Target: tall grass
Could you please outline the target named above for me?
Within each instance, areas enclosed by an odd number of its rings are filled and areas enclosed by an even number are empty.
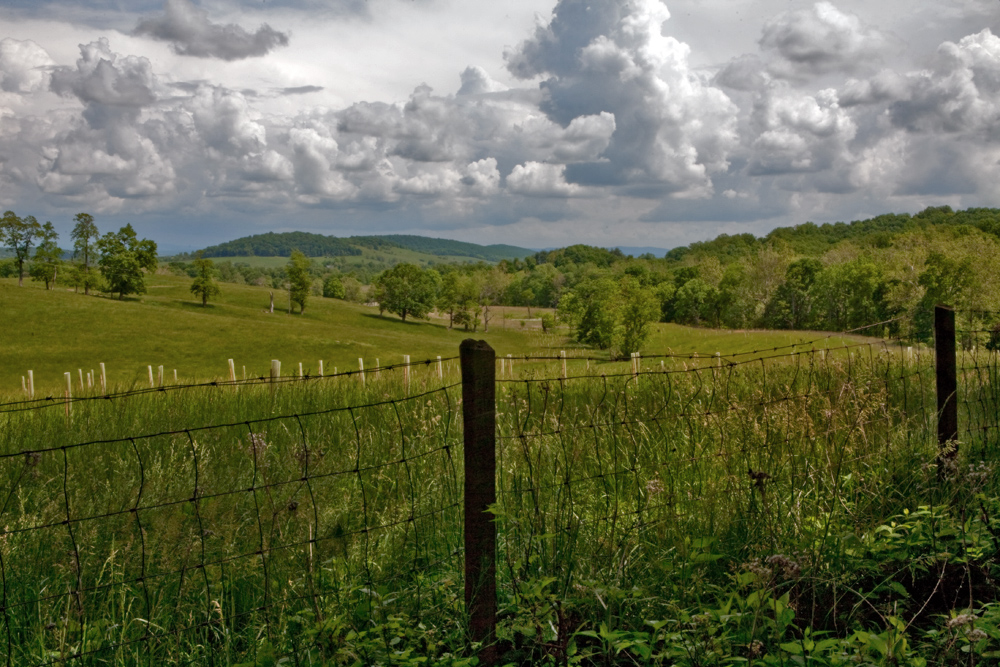
[[[294,664],[403,663],[403,654],[445,662],[466,648],[461,600],[462,520],[461,392],[452,375],[439,381],[434,367],[415,369],[408,394],[400,370],[373,375],[257,386],[211,387],[75,403],[69,416],[63,406],[0,414],[0,471],[5,499],[0,514],[4,607],[0,654],[17,666],[75,659],[74,664],[267,664],[273,650]],[[669,359],[647,361],[638,375],[625,363],[572,360],[564,379],[559,361],[521,362],[498,385],[498,524],[500,539],[501,641],[514,662],[569,661],[570,638],[596,662],[635,656],[580,633],[603,623],[607,632],[641,629],[648,619],[680,618],[684,609],[708,605],[720,585],[780,556],[812,574],[795,588],[802,626],[831,630],[865,617],[855,595],[830,590],[833,577],[887,518],[910,510],[996,492],[994,479],[948,486],[938,481],[932,360],[882,346],[859,344],[849,349],[776,353],[773,359]],[[995,367],[986,356],[969,363],[963,387],[963,455],[993,460],[997,408]]]

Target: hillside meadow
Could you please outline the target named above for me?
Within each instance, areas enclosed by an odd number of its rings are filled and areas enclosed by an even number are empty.
[[[111,387],[148,384],[148,366],[163,366],[170,383],[176,368],[179,383],[201,382],[228,377],[227,359],[234,359],[238,376],[268,375],[272,358],[282,361],[282,374],[297,373],[300,362],[306,374],[318,372],[318,360],[323,359],[325,373],[356,369],[361,357],[367,366],[399,364],[407,354],[413,361],[456,356],[460,340],[472,336],[489,341],[500,356],[557,355],[563,349],[570,356],[607,357],[607,353],[585,348],[574,342],[564,327],[545,335],[537,319],[542,310],[511,307],[496,308],[489,332],[448,329],[447,320],[432,316],[430,320],[402,322],[394,315],[380,316],[376,307],[311,296],[304,315],[287,313],[287,297],[283,291],[248,285],[222,284],[222,294],[204,307],[189,293],[190,278],[165,275],[148,276],[148,293],[119,300],[102,295],[87,296],[62,287],[46,291],[40,284],[27,281],[19,288],[15,279],[0,279],[0,307],[9,326],[4,346],[0,350],[0,394],[21,393],[21,378],[32,369],[38,393],[62,392],[64,373],[96,370],[103,361]],[[703,354],[747,352],[818,340],[817,346],[835,347],[860,337],[829,336],[818,332],[714,330],[658,323],[644,349],[647,353]],[[269,291],[274,291],[275,313],[268,313]]]

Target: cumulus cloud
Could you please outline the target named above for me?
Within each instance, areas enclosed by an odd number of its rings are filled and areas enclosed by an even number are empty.
[[[237,24],[222,25],[211,22],[206,11],[199,8],[189,0],[166,0],[164,16],[145,19],[139,22],[134,31],[135,35],[146,35],[158,40],[169,42],[176,54],[207,58],[218,58],[230,61],[265,55],[277,47],[289,45],[289,36],[264,24],[252,33]]]
[[[748,221],[809,215],[832,202],[886,202],[951,197],[983,206],[982,198],[1000,193],[1000,39],[988,30],[942,45],[924,69],[894,68],[879,58],[894,48],[886,34],[826,2],[767,20],[757,48],[716,70],[691,65],[691,47],[670,36],[669,12],[659,0],[558,0],[552,15],[505,55],[508,71],[521,82],[508,87],[474,64],[456,72],[455,87],[442,93],[420,84],[399,104],[372,100],[337,109],[306,105],[324,87],[290,79],[240,83],[261,91],[232,89],[212,76],[210,62],[181,82],[157,73],[149,59],[115,52],[106,39],[82,45],[76,64],[58,67],[37,43],[0,40],[0,201],[13,208],[28,194],[57,206],[121,212],[250,210],[294,221],[310,209],[337,209],[373,221],[481,220],[481,225],[520,223],[522,228],[569,224],[567,220],[686,222]],[[232,59],[257,36],[237,27],[214,24],[188,0],[170,0],[165,16],[143,23],[147,35],[168,26],[195,27],[169,38],[179,53]],[[273,98],[294,95],[302,102],[288,115],[289,102]]]
[[[483,68],[476,66],[470,66],[463,71],[460,76],[461,86],[457,95],[474,95],[504,91],[508,89],[505,85],[492,79],[489,75]]]
[[[202,86],[186,105],[205,146],[222,154],[239,155],[262,151],[266,146],[266,129],[253,118],[253,113],[245,97],[240,93],[217,87]]]
[[[842,161],[851,161],[847,145],[855,136],[856,126],[845,110],[840,108],[836,91],[827,88],[814,96],[773,91],[758,102],[754,118],[758,133],[752,143],[753,152],[749,168],[750,175],[780,174],[796,172],[815,172],[832,168]]]
[[[840,11],[831,2],[817,2],[812,8],[785,12],[766,22],[759,44],[765,52],[772,56],[771,69],[775,75],[793,79],[803,79],[832,72],[853,72],[869,66],[880,58],[889,46],[890,40],[877,28],[864,24],[858,16]]]
[[[0,39],[0,90],[22,94],[35,92],[47,88],[49,80],[49,71],[55,64],[47,52],[36,43],[30,40],[21,41],[10,38]]]
[[[81,58],[77,60],[76,67],[58,67],[52,72],[51,85],[52,91],[64,96],[74,96],[87,106],[89,112],[84,115],[92,125],[100,125],[108,118],[123,114],[135,115],[140,109],[153,103],[157,99],[154,90],[156,82],[149,59],[133,56],[122,56],[111,51],[110,44],[105,37],[97,41],[80,46]]]
[[[701,194],[711,191],[711,173],[727,169],[729,151],[735,144],[736,107],[729,98],[688,64],[689,46],[663,34],[662,27],[671,14],[659,0],[598,0],[559,0],[550,23],[537,28],[533,36],[505,55],[510,73],[522,78],[547,77],[540,83],[546,98],[542,108],[550,119],[566,127],[579,117],[606,114],[615,121],[614,130],[600,160],[573,166],[565,172],[569,182],[597,185],[639,184],[658,188],[662,192]]]
[[[977,34],[968,36],[956,43],[946,42],[939,48],[934,69],[912,73],[893,92],[897,98],[890,107],[893,124],[917,132],[984,132],[992,138],[1000,138],[1000,43],[1000,39],[987,29]]]
[[[540,197],[567,197],[578,193],[582,189],[578,185],[567,183],[565,179],[565,165],[547,164],[531,161],[524,164],[516,166],[506,180],[508,190],[515,194]]]

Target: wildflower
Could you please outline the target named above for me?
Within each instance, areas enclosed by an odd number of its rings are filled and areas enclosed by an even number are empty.
[[[747,648],[748,657],[752,659],[761,657],[764,652],[764,644],[758,640],[753,640]]]
[[[973,614],[960,614],[950,619],[946,623],[946,629],[952,629],[966,625],[972,625],[976,618]]]
[[[262,456],[269,446],[269,443],[265,441],[263,434],[250,433],[250,442],[246,449],[251,456],[258,458]]]
[[[987,638],[988,636],[986,632],[977,628],[978,629],[974,629],[967,633],[967,638],[972,642],[976,642]]]
[[[653,496],[660,494],[664,491],[664,486],[662,482],[659,478],[653,478],[646,483],[646,489],[649,494]]]

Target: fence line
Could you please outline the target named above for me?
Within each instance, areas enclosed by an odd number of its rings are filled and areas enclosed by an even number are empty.
[[[945,479],[958,433],[965,451],[993,452],[1000,432],[1000,377],[996,355],[963,351],[949,372],[938,335],[939,352],[906,352],[899,341],[866,341],[825,349],[796,350],[801,344],[755,351],[755,359],[662,355],[642,357],[697,361],[692,367],[544,377],[497,378],[496,355],[484,342],[465,341],[459,351],[463,381],[401,397],[384,388],[382,401],[283,411],[271,392],[209,393],[204,400],[220,403],[225,397],[254,418],[212,419],[206,424],[66,441],[74,429],[108,428],[99,420],[130,408],[124,399],[114,414],[100,402],[81,407],[70,420],[15,422],[0,455],[0,478],[6,481],[0,515],[0,562],[5,664],[56,665],[91,656],[119,664],[166,661],[201,646],[233,656],[252,656],[261,637],[277,643],[291,634],[291,619],[307,617],[316,623],[340,609],[363,622],[401,604],[410,614],[453,613],[443,584],[461,572],[470,641],[480,642],[480,662],[495,664],[506,640],[497,631],[497,594],[520,596],[527,581],[549,581],[559,595],[568,595],[578,581],[599,581],[625,590],[686,537],[709,534],[745,545],[773,539],[777,521],[827,512],[822,499],[802,495],[815,485],[837,488],[851,502],[879,503],[878,495],[842,488],[846,475],[860,481],[868,467],[897,464],[918,480],[921,461]],[[957,419],[953,437],[940,441],[941,373],[954,373],[954,390],[944,390]],[[331,647],[318,635],[311,643],[281,648],[292,661],[330,658]],[[577,362],[596,358],[512,356],[520,361]],[[22,449],[33,427],[44,445]],[[119,400],[152,392],[146,389],[108,396]],[[212,382],[175,388],[213,388],[233,383]]]

